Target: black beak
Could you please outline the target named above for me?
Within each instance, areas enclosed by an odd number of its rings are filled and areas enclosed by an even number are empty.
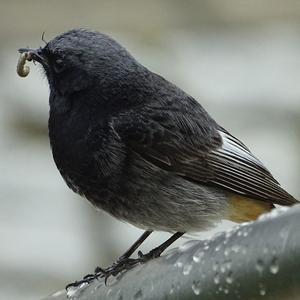
[[[28,59],[26,60],[32,60],[40,63],[45,67],[46,67],[48,66],[48,62],[44,55],[43,56],[43,52],[42,48],[36,49],[25,48],[22,48],[18,49],[18,51],[20,54],[24,53],[28,53]]]

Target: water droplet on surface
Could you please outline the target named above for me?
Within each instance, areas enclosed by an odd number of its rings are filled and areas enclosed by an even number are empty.
[[[225,294],[229,294],[229,289],[225,288],[224,287],[224,292]]]
[[[269,250],[267,246],[266,245],[263,249],[263,253],[266,254],[270,253],[269,252]]]
[[[260,273],[262,273],[264,269],[264,263],[262,259],[258,259],[255,266],[257,271]]]
[[[193,281],[192,288],[193,291],[195,295],[199,295],[201,292],[200,281]]]
[[[224,252],[224,255],[227,256],[229,255],[229,249],[227,247]]]
[[[243,237],[247,237],[250,231],[251,231],[250,228],[244,228],[243,235]]]
[[[240,246],[238,245],[233,245],[231,248],[231,249],[234,253],[238,253],[240,249]]]
[[[270,268],[270,272],[275,275],[276,274],[277,274],[279,270],[279,266],[277,257],[273,257],[272,261],[271,262]]]
[[[183,275],[189,275],[189,274],[192,269],[192,264],[185,264],[183,268]]]
[[[111,288],[107,290],[107,296],[109,296],[111,294],[112,290]]]
[[[76,289],[72,287],[71,287],[67,289],[67,298],[71,298],[75,296],[74,295],[76,294],[77,289]]]
[[[218,244],[215,248],[215,251],[218,252],[220,250],[221,246],[219,245]]]
[[[134,298],[136,300],[141,300],[143,296],[142,290],[139,290],[135,293]]]
[[[222,264],[220,268],[221,273],[225,273],[226,272],[226,268],[225,264]]]
[[[219,267],[219,265],[217,261],[216,261],[213,266],[213,271],[217,271]]]
[[[266,289],[264,285],[265,284],[260,283],[259,286],[259,293],[261,296],[265,296],[266,294]]]
[[[232,263],[231,260],[227,259],[229,260],[225,261],[226,267],[229,271],[231,268]]]
[[[169,292],[171,294],[175,293],[174,292],[175,288],[174,284],[172,284]]]
[[[203,255],[204,257],[204,253],[205,252],[201,251],[198,250],[193,256],[193,260],[194,262],[199,263],[202,259]]]
[[[181,261],[177,261],[174,265],[175,267],[182,268],[183,264]]]
[[[230,238],[232,236],[232,232],[231,231],[227,231],[225,234],[224,242],[226,239],[226,244],[227,242]]]
[[[218,272],[217,272],[214,277],[214,282],[215,284],[219,284],[220,282],[220,277]]]
[[[228,271],[226,278],[226,282],[229,284],[232,284],[233,282],[233,275],[232,277],[233,273],[232,271]]]
[[[220,266],[220,269],[221,273],[225,273],[226,271],[226,270],[231,268],[231,261],[230,259],[226,259]]]
[[[182,257],[184,256],[179,256],[177,260],[175,261],[174,266],[178,268],[182,268],[184,265],[186,258]]]
[[[68,287],[67,292],[67,297],[69,298],[73,298],[77,292],[88,285],[88,283],[84,282],[78,286],[74,287],[72,286]]]

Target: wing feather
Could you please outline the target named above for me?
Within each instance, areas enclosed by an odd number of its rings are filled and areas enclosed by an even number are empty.
[[[192,115],[186,115],[177,111],[167,115],[164,109],[147,111],[144,115],[141,111],[137,116],[135,112],[131,115],[126,114],[115,121],[116,130],[128,147],[147,161],[167,171],[199,184],[214,185],[247,197],[281,205],[290,205],[299,202],[284,190],[265,167],[251,152],[244,144],[221,127],[212,121],[199,122],[199,117]],[[162,110],[165,114],[157,116]],[[206,114],[202,118],[208,118]]]
[[[283,189],[258,159],[251,153],[249,149],[244,146],[237,139],[225,132],[220,131],[222,138],[222,146],[212,151],[208,156],[209,165],[211,166],[214,171],[214,177],[213,182],[230,190],[233,190],[241,194],[267,201],[283,205],[289,205],[294,203],[297,201]]]

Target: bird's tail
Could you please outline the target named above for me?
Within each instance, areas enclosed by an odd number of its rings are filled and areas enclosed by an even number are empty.
[[[230,198],[230,206],[228,215],[227,219],[234,222],[239,223],[251,221],[255,220],[262,214],[271,211],[275,207],[273,203],[268,202],[259,200],[257,200],[239,195],[232,195]],[[292,205],[300,202],[294,198],[290,198],[289,200],[288,206],[292,206]],[[294,199],[294,201],[291,200]]]

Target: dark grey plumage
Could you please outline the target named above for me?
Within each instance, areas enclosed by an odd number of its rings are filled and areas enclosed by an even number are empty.
[[[110,37],[97,32],[85,30],[72,30],[55,38],[37,52],[36,60],[44,66],[50,87],[50,106],[49,133],[54,159],[59,170],[69,187],[79,194],[83,195],[97,207],[102,209],[116,217],[148,230],[163,230],[175,232],[197,231],[208,227],[216,221],[227,217],[230,209],[230,196],[236,194],[253,199],[281,205],[290,205],[297,202],[293,197],[283,190],[269,172],[239,140],[235,138],[213,120],[197,101],[177,87],[138,63],[126,50]]]

